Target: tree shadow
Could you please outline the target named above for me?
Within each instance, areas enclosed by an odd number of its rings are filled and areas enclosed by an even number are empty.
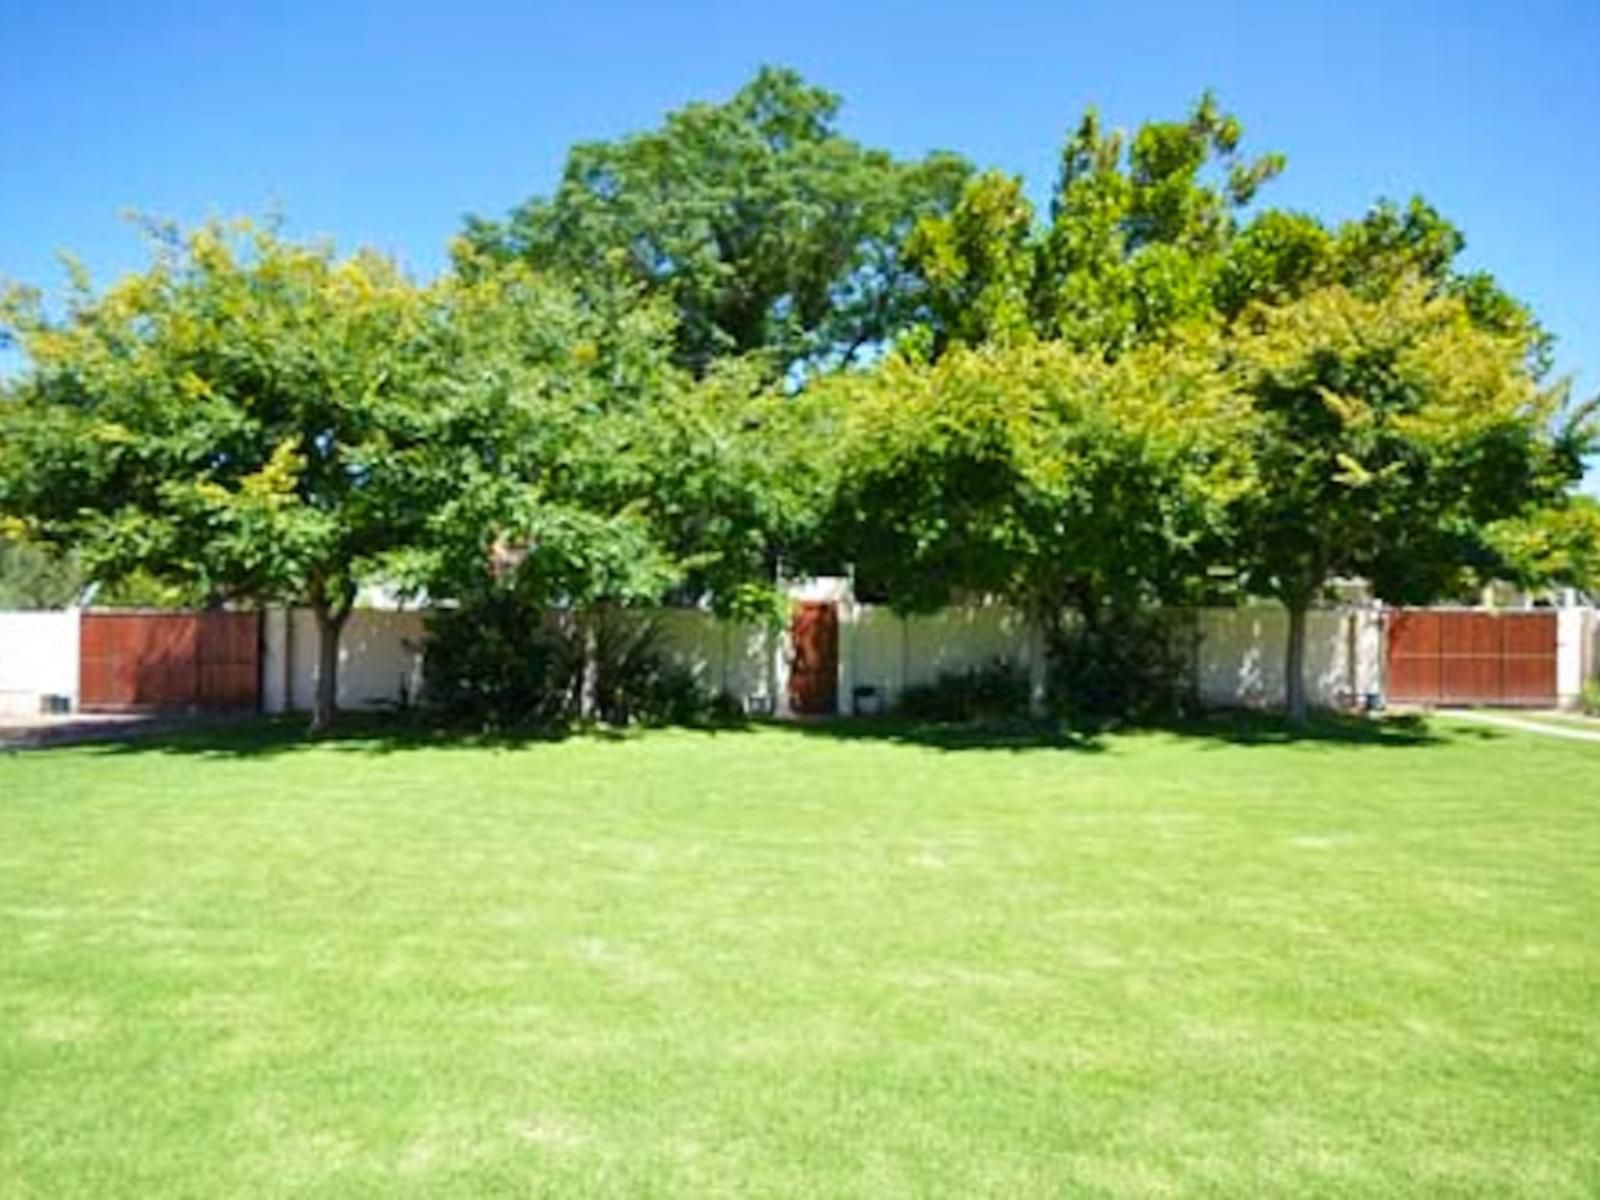
[[[1070,725],[1062,722],[1019,722],[970,725],[908,721],[891,717],[826,720],[787,725],[804,735],[846,741],[882,741],[917,745],[943,750],[1065,750],[1098,752],[1113,748],[1118,740],[1150,736],[1176,737],[1213,748],[1238,747],[1414,748],[1440,746],[1464,740],[1498,740],[1504,734],[1486,727],[1437,729],[1422,714],[1354,715],[1319,713],[1299,727],[1280,714],[1241,709],[1214,711],[1179,719],[1144,722],[1107,722]]]
[[[473,729],[405,714],[361,713],[343,715],[333,730],[314,735],[309,732],[304,715],[224,719],[195,718],[177,727],[169,723],[76,741],[47,743],[39,748],[72,745],[93,756],[165,754],[212,758],[269,758],[328,746],[343,752],[383,755],[443,747],[475,747],[504,750],[560,742],[579,736],[614,742],[629,736],[626,731],[601,728],[576,730],[526,729],[504,731]]]
[[[1408,748],[1440,746],[1459,740],[1498,740],[1500,732],[1482,728],[1439,730],[1420,713],[1357,715],[1326,712],[1314,713],[1305,725],[1296,725],[1281,714],[1254,710],[1239,709],[1214,711],[1180,720],[1158,723],[1147,728],[1219,746],[1296,746]]]
[[[790,722],[762,722],[767,727],[779,727],[807,737],[842,742],[879,742],[916,746],[945,752],[1054,750],[1096,753],[1106,749],[1101,730],[1074,727],[1058,722],[1021,720],[960,723],[925,721],[888,716],[882,717],[828,718]]]
[[[964,724],[918,721],[892,717],[829,718],[799,721],[757,719],[672,727],[716,737],[779,730],[801,737],[843,743],[882,743],[920,747],[943,752],[1105,751],[1121,740],[1153,735],[1175,737],[1216,747],[1242,747],[1413,748],[1443,745],[1454,740],[1498,740],[1504,733],[1487,727],[1435,729],[1420,715],[1359,717],[1319,714],[1301,728],[1274,714],[1240,710],[1148,724],[1081,726],[1022,720]],[[652,729],[597,726],[487,730],[465,727],[418,714],[345,714],[332,732],[310,736],[303,715],[221,720],[196,719],[176,727],[169,723],[103,734],[75,744],[83,752],[99,756],[163,754],[236,759],[270,758],[321,746],[355,754],[388,755],[430,749],[520,750],[572,741],[619,743],[650,736]]]

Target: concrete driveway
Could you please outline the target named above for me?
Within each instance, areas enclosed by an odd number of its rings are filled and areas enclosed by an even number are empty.
[[[74,714],[26,716],[0,715],[0,751],[41,748],[97,741],[114,740],[175,730],[195,723],[196,718],[182,714]]]

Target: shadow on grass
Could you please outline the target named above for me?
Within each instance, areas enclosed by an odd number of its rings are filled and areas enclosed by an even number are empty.
[[[209,720],[199,717],[177,729],[168,725],[80,742],[81,748],[95,755],[173,754],[217,758],[260,758],[298,752],[316,747],[329,747],[342,751],[378,755],[442,748],[473,748],[508,750],[580,739],[602,742],[625,740],[638,734],[606,727],[575,729],[529,729],[486,732],[408,714],[344,714],[331,732],[315,735],[309,733],[304,715]]]
[[[760,720],[691,728],[709,737],[736,737],[758,731],[779,729],[804,738],[843,743],[890,743],[950,752],[1065,751],[1097,754],[1122,737],[1164,735],[1221,747],[1320,746],[1330,748],[1418,748],[1464,739],[1491,740],[1504,736],[1490,728],[1452,729],[1445,736],[1418,716],[1365,717],[1321,715],[1299,729],[1273,713],[1230,711],[1153,725],[1072,729],[1056,723],[1022,722],[963,725],[914,721],[889,717],[780,722]],[[302,716],[194,722],[175,729],[170,725],[96,738],[83,748],[97,756],[167,754],[217,758],[264,758],[324,746],[354,753],[384,755],[442,748],[517,750],[569,741],[626,742],[649,736],[650,730],[621,730],[602,726],[571,729],[483,732],[413,714],[348,714],[332,732],[312,738]]]
[[[1329,713],[1315,714],[1305,726],[1297,727],[1281,715],[1247,710],[1225,710],[1151,727],[1171,734],[1209,742],[1218,746],[1277,746],[1300,745],[1407,748],[1443,745],[1457,739],[1492,740],[1501,735],[1489,729],[1451,730],[1446,735],[1418,714],[1360,716]]]
[[[890,718],[822,721],[791,726],[800,734],[836,740],[875,740],[919,745],[944,750],[1015,750],[1051,749],[1095,752],[1106,749],[1116,738],[1164,734],[1217,747],[1322,746],[1332,748],[1412,748],[1442,745],[1459,739],[1490,740],[1502,735],[1490,729],[1453,729],[1446,734],[1430,726],[1420,715],[1356,716],[1323,713],[1299,728],[1280,715],[1248,710],[1225,710],[1179,720],[1131,725],[1107,724],[1094,727],[1070,728],[1060,724],[1029,722],[1000,725],[961,725],[916,723]]]

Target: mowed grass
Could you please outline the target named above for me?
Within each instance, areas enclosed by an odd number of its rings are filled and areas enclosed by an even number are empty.
[[[0,1195],[41,1197],[402,1196],[1579,1196],[1600,1193],[1600,746],[1473,727],[1284,741],[1270,726],[1108,737],[1091,746],[825,729],[682,732],[499,747],[371,737],[302,747],[284,730],[247,728],[150,743],[0,755]]]

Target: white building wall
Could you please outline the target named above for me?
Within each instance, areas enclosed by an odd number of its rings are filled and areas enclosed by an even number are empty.
[[[420,612],[358,609],[349,616],[341,633],[338,703],[341,708],[354,710],[381,708],[416,701],[420,692],[424,619]],[[311,709],[318,675],[317,626],[311,610],[295,609],[292,614],[280,609],[265,614],[262,695],[263,709],[270,713]]]
[[[978,668],[1003,659],[1028,672],[1042,698],[1045,657],[1038,638],[1016,610],[997,605],[954,608],[933,616],[901,618],[885,607],[855,604],[846,597],[839,601],[840,712],[850,713],[857,685],[876,689],[875,712],[893,707],[907,687],[935,682],[941,673]],[[668,660],[694,674],[705,687],[730,695],[751,711],[786,715],[790,648],[786,630],[719,620],[706,610],[674,609],[657,614]],[[1279,607],[1265,606],[1196,611],[1193,669],[1200,701],[1213,707],[1274,707],[1283,704],[1287,614]],[[346,624],[341,641],[340,706],[352,709],[384,707],[420,697],[424,615],[411,611],[357,609]],[[37,713],[43,695],[64,695],[77,706],[80,612],[0,612],[0,713]],[[1365,607],[1314,611],[1309,617],[1306,680],[1313,705],[1341,708],[1383,690],[1384,630],[1381,611]],[[316,681],[316,627],[310,611],[267,611],[263,621],[262,701],[267,712],[310,709]],[[1558,611],[1558,685],[1562,703],[1575,704],[1586,680],[1600,677],[1600,617],[1593,610],[1573,609]]]
[[[0,715],[29,715],[39,713],[44,695],[68,696],[72,709],[76,709],[79,683],[80,613],[76,608],[59,611],[0,611]]]
[[[1037,639],[1019,611],[1000,605],[955,607],[927,616],[901,617],[885,606],[857,605],[845,614],[841,627],[841,710],[848,712],[854,687],[873,687],[888,708],[895,705],[907,688],[935,683],[941,674],[964,672],[1004,661],[1033,676],[1044,661]]]
[[[1287,610],[1275,605],[1232,609],[1198,609],[1194,674],[1200,702],[1207,707],[1282,707],[1286,698],[1285,660],[1289,625]],[[1313,706],[1329,708],[1357,705],[1364,696],[1382,691],[1383,634],[1381,613],[1374,608],[1314,610],[1308,614],[1305,670],[1308,699]]]
[[[726,693],[756,711],[776,712],[780,695],[780,635],[760,625],[720,620],[713,613],[698,609],[668,609],[656,615],[664,654],[672,665],[693,675],[702,685],[715,692]]]
[[[1557,610],[1557,689],[1559,707],[1576,708],[1581,706],[1585,683],[1600,674],[1600,663],[1597,659],[1597,651],[1600,647],[1600,625],[1594,610],[1582,608],[1562,608]]]
[[[1028,673],[1037,702],[1043,700],[1046,658],[1041,639],[1017,610],[998,605],[949,608],[938,614],[905,618],[883,606],[855,604],[846,599],[839,604],[839,712],[852,712],[855,687],[873,687],[876,702],[862,701],[870,712],[893,708],[907,688],[935,683],[940,675],[981,668],[1003,660]],[[1209,609],[1196,611],[1193,670],[1201,704],[1211,707],[1276,707],[1285,703],[1284,658],[1289,620],[1282,607],[1264,606],[1239,609]],[[777,714],[786,714],[787,637],[719,621],[709,612],[679,610],[661,615],[665,638],[673,663],[692,671],[704,684],[741,700],[775,698]],[[1306,674],[1310,703],[1322,707],[1348,707],[1383,691],[1384,633],[1381,612],[1374,608],[1315,610],[1308,617]]]

